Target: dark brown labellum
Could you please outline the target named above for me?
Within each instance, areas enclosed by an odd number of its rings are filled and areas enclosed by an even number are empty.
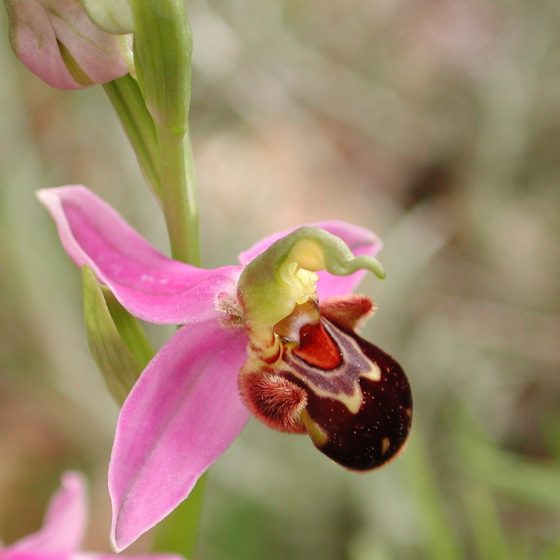
[[[340,400],[320,396],[313,391],[308,392],[306,410],[310,418],[326,434],[326,440],[314,442],[318,449],[338,463],[350,469],[362,471],[379,467],[393,458],[401,449],[409,434],[412,418],[412,395],[408,381],[400,365],[390,356],[374,345],[350,333],[366,357],[378,367],[381,373],[379,381],[360,376],[359,383],[362,394],[361,405],[357,413],[353,414]]]
[[[293,433],[307,433],[320,451],[338,463],[352,470],[363,471],[379,467],[396,456],[408,437],[412,418],[412,398],[410,386],[400,365],[390,356],[374,345],[359,337],[349,326],[356,323],[360,315],[368,313],[372,306],[364,304],[365,298],[355,298],[345,303],[336,302],[336,312],[325,313],[331,320],[314,316],[308,323],[304,320],[310,310],[302,306],[299,316],[282,325],[283,330],[290,331],[289,326],[297,323],[299,331],[287,338],[277,337],[278,352],[267,351],[269,355],[279,356],[274,362],[259,356],[258,347],[252,347],[251,356],[240,375],[240,391],[247,405],[253,413],[268,425],[281,431]],[[338,321],[337,315],[345,306],[349,309],[348,320]]]

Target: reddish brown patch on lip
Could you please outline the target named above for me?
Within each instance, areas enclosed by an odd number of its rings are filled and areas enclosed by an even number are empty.
[[[300,330],[300,343],[293,353],[310,365],[325,370],[331,370],[340,366],[342,358],[338,347],[326,331],[322,324],[318,323],[304,325]]]

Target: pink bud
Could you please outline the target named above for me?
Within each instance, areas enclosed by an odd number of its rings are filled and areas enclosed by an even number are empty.
[[[97,83],[105,83],[126,74],[129,70],[126,59],[128,44],[128,36],[110,34],[100,29],[91,21],[78,0],[4,0],[8,11],[11,43],[16,54],[26,67],[43,80],[53,87],[64,89],[78,89]]]

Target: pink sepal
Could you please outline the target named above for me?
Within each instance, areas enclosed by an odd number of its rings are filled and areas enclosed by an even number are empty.
[[[220,293],[235,294],[235,287],[241,266],[227,266],[211,270],[198,268],[169,258],[158,251],[125,222],[115,210],[85,187],[77,185],[41,190],[36,194],[54,218],[64,248],[79,267],[86,265],[92,268],[101,282],[108,286],[123,306],[132,314],[148,322],[168,324],[183,324],[201,322],[218,316],[220,312],[216,308],[216,298]]]
[[[109,470],[109,487],[113,508],[112,538],[116,551],[122,550],[166,516],[187,497],[198,478],[224,452],[243,429],[249,414],[241,401],[238,391],[237,375],[246,359],[247,338],[242,330],[225,328],[216,321],[184,326],[168,341],[146,368],[123,405],[118,421]]]

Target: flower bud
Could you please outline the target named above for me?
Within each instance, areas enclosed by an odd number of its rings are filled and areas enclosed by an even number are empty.
[[[92,21],[102,29],[110,33],[118,34],[131,33],[134,29],[134,23],[130,0],[81,0],[82,4]]]
[[[104,83],[129,73],[127,50],[130,51],[129,38],[123,35],[114,35],[99,28],[92,22],[78,0],[4,0],[8,12],[10,29],[10,38],[13,50],[24,65],[32,72],[53,87],[63,89],[77,89],[98,83]]]

